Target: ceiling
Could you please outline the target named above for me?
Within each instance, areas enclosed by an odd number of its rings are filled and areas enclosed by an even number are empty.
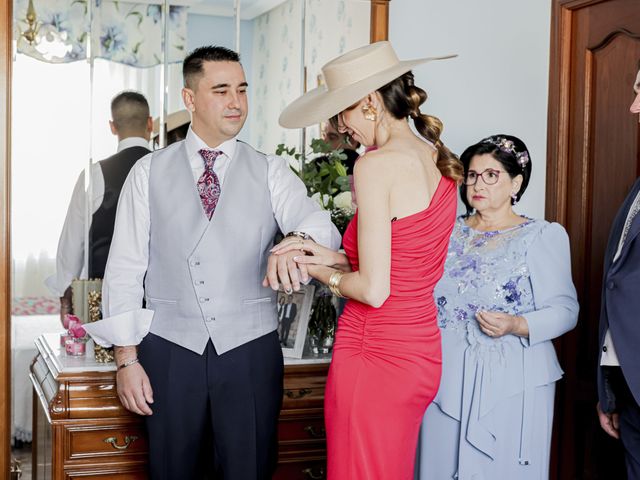
[[[190,6],[190,13],[234,17],[234,5],[237,0],[180,0],[176,1],[172,0],[169,2],[173,4],[177,3]],[[272,9],[286,0],[238,0],[240,7],[241,20],[250,20]]]

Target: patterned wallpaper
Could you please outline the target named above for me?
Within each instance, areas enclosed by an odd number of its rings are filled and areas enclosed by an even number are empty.
[[[299,144],[299,131],[282,129],[277,122],[280,111],[300,94],[302,79],[302,56],[300,50],[302,42],[302,0],[288,0],[279,6],[254,19],[253,46],[252,87],[250,124],[251,143],[254,147],[266,153],[273,153],[278,143],[290,145]]]
[[[306,36],[305,61],[307,69],[306,84],[307,90],[311,90],[321,84],[321,67],[336,56],[369,43],[370,39],[370,0],[306,0],[305,31]],[[307,139],[320,137],[319,126],[312,126],[307,129]]]
[[[276,121],[283,108],[302,93],[302,57],[300,49],[304,32],[305,38],[304,58],[307,71],[306,88],[311,89],[317,86],[321,66],[334,57],[349,50],[369,43],[370,0],[287,0],[279,6],[254,19],[250,117],[251,145],[266,153],[272,153],[280,142],[289,146],[300,145],[300,131],[282,129]],[[311,127],[306,138],[318,137],[318,127]],[[303,11],[305,16],[303,32],[302,25]]]

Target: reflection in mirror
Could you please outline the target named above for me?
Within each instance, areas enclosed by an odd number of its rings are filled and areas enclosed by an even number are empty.
[[[251,142],[257,149],[272,153],[280,143],[290,146],[300,146],[300,131],[283,129],[277,124],[279,115],[286,105],[307,90],[317,87],[320,83],[320,68],[330,59],[346,51],[369,43],[370,33],[370,14],[371,2],[367,0],[287,0],[272,9],[253,19],[252,92],[251,106],[253,113],[250,117]],[[307,139],[320,137],[319,125],[308,130]]]
[[[370,36],[370,26],[371,4],[370,0],[307,0],[307,6],[305,18],[305,54],[306,80],[305,91],[315,88],[322,84],[321,71],[322,66],[335,57],[350,50],[369,44]],[[320,137],[319,125],[307,128],[307,139]]]
[[[187,47],[187,7],[171,6],[167,16],[159,4],[117,2],[106,0],[14,0],[14,36],[12,144],[12,373],[12,443],[17,446],[32,440],[31,387],[28,377],[29,365],[35,355],[34,338],[43,333],[62,330],[59,313],[70,301],[66,295],[71,279],[102,275],[97,268],[90,272],[88,244],[108,244],[108,226],[89,240],[87,236],[97,217],[102,222],[114,213],[119,189],[132,163],[147,151],[151,122],[146,122],[150,115],[159,116],[162,111],[180,108],[181,62]],[[112,116],[111,101],[122,90],[135,90],[147,98],[149,108],[130,98],[116,106],[118,118]],[[168,49],[163,50],[164,24],[168,25]]]
[[[253,39],[251,61],[249,69],[251,73],[250,80],[251,93],[249,122],[250,142],[256,149],[272,154],[279,143],[294,145],[300,145],[300,135],[298,131],[281,129],[277,121],[279,114],[285,105],[301,94],[303,78],[303,19],[305,0],[286,0],[252,19]]]

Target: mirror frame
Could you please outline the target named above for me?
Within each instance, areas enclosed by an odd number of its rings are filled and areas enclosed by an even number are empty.
[[[11,324],[10,320],[11,302],[10,276],[11,271],[10,232],[10,152],[11,124],[11,83],[12,61],[12,38],[13,34],[12,21],[12,1],[1,2],[0,11],[0,24],[4,33],[0,36],[0,101],[0,116],[4,121],[4,128],[0,128],[0,478],[5,476],[1,473],[5,471],[8,478],[10,468],[11,402]]]
[[[0,23],[3,33],[0,37],[0,107],[0,118],[4,119],[4,128],[0,128],[0,478],[8,478],[11,460],[10,450],[11,418],[11,298],[10,204],[10,184],[11,95],[12,49],[13,24],[12,19],[12,0],[0,2]],[[388,39],[389,0],[371,0],[370,42]]]

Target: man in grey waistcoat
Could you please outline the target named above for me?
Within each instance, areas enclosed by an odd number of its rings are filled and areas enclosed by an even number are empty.
[[[602,304],[599,329],[600,353],[598,371],[598,401],[597,409],[601,426],[610,436],[621,439],[624,448],[628,480],[640,480],[640,356],[637,351],[640,344],[640,203],[640,179],[638,177],[614,220],[605,254]],[[640,114],[640,70],[634,86],[636,97],[630,108],[632,115]]]
[[[277,422],[282,400],[283,362],[277,331],[276,291],[262,285],[265,275],[277,274],[281,285],[288,292],[298,288],[302,279],[291,258],[296,254],[277,257],[269,254],[277,231],[303,237],[309,236],[331,248],[339,248],[340,238],[327,213],[307,197],[306,188],[282,158],[262,154],[236,138],[247,117],[247,83],[237,53],[221,47],[200,47],[187,56],[183,65],[183,100],[193,119],[186,139],[144,157],[132,170],[122,190],[103,288],[103,311],[105,319],[86,328],[100,345],[115,345],[118,395],[125,408],[145,416],[149,438],[149,467],[152,480],[200,479],[215,469],[216,479],[243,480],[271,478],[277,459]],[[146,309],[138,308],[144,296]]]

